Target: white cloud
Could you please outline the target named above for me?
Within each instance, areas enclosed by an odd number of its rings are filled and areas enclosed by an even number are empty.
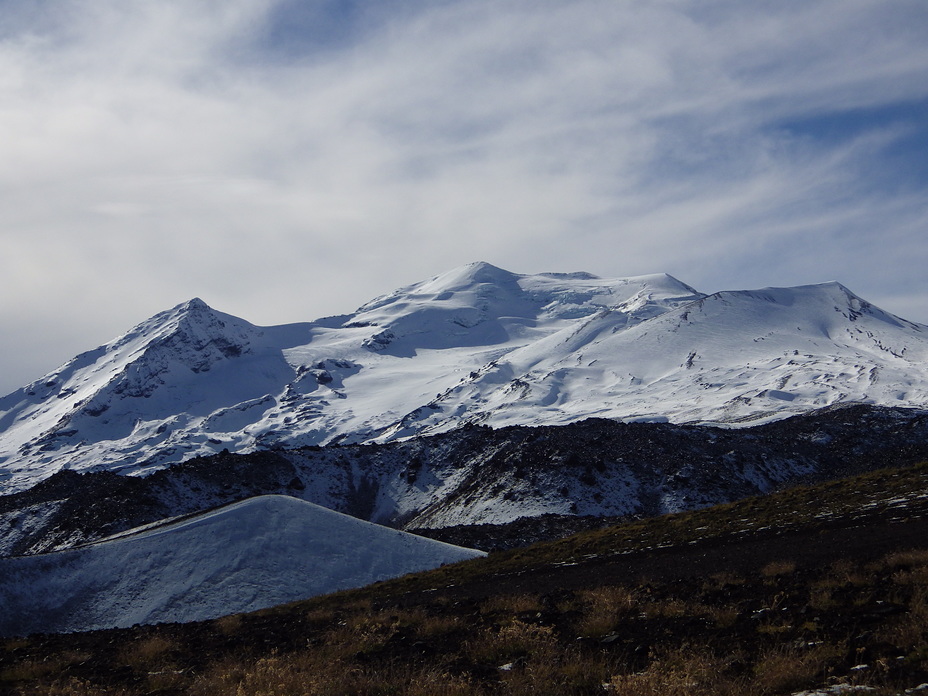
[[[258,0],[128,3],[106,0],[29,3],[0,2],[0,245],[0,270],[6,282],[0,312],[7,339],[0,391],[7,391],[55,366],[39,345],[59,346],[59,361],[106,340],[152,313],[194,295],[257,323],[296,321],[349,310],[373,296],[470,260],[484,259],[519,272],[586,269],[606,276],[668,271],[704,290],[838,279],[865,296],[869,290],[907,309],[924,307],[924,182],[896,182],[881,153],[907,133],[893,118],[893,103],[927,101],[928,17],[920,0],[828,0],[766,3],[592,0],[416,3],[379,4],[355,15],[337,3]],[[880,113],[842,138],[788,124],[850,108]],[[301,12],[286,35],[288,13]]]

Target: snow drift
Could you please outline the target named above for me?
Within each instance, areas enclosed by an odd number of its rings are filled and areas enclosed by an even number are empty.
[[[131,532],[81,548],[37,556],[0,559],[0,635],[74,631],[130,626],[139,623],[194,621],[258,609],[370,583],[483,555],[478,552],[375,525],[284,495],[259,496],[188,519],[139,532]]]

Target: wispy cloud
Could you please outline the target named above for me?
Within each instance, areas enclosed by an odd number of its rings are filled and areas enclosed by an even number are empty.
[[[220,309],[263,323],[294,321],[351,309],[372,296],[469,260],[484,259],[518,272],[586,269],[606,276],[667,271],[704,290],[838,279],[891,311],[919,311],[927,295],[925,229],[928,183],[904,166],[906,138],[924,138],[928,97],[928,11],[921,0],[819,0],[758,3],[612,0],[388,2],[262,0],[126,3],[109,0],[66,0],[54,3],[0,2],[0,267],[7,289],[0,301],[6,391],[164,307],[198,294]],[[854,129],[832,130],[854,113]]]

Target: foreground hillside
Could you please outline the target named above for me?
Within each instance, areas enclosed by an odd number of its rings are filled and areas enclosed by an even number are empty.
[[[695,512],[645,520],[542,544],[306,602],[207,622],[10,640],[0,643],[0,685],[13,694],[556,694],[698,695],[791,694],[819,687],[822,693],[912,694],[926,692],[928,679],[928,465],[879,472]]]

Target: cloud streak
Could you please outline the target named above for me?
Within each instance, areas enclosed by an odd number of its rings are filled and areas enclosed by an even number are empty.
[[[159,310],[198,294],[219,309],[262,323],[296,321],[348,310],[377,294],[471,260],[484,259],[518,272],[584,269],[609,277],[667,270],[704,291],[838,279],[885,308],[925,322],[926,181],[899,175],[899,144],[925,133],[928,14],[921,1],[828,0],[768,3],[574,0],[545,3],[468,1],[364,3],[261,0],[125,3],[112,0],[72,0],[54,4],[0,2],[0,194],[2,258],[3,393]],[[858,116],[854,130],[831,132],[849,112]]]

